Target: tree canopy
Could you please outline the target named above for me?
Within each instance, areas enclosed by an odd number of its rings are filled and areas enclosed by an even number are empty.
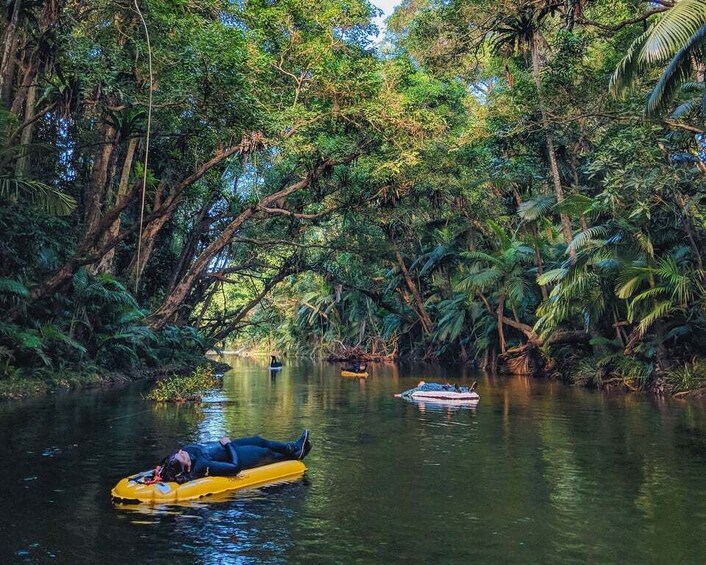
[[[116,370],[179,362],[210,347],[262,347],[323,356],[417,357],[465,361],[486,368],[545,372],[587,383],[615,382],[676,392],[701,386],[706,374],[700,355],[700,332],[705,326],[703,181],[706,145],[703,135],[705,5],[704,0],[646,3],[628,1],[404,0],[389,20],[383,42],[372,22],[378,10],[366,0],[324,0],[315,6],[301,0],[118,1],[15,0],[6,4],[3,23],[4,49],[0,63],[0,223],[6,235],[0,249],[0,363],[5,377],[42,375],[65,370]]]

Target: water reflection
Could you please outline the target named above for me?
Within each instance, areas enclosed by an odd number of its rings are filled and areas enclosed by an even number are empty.
[[[368,379],[342,379],[336,365],[291,362],[273,377],[265,360],[234,360],[235,369],[224,376],[222,386],[199,405],[155,405],[143,399],[147,382],[121,389],[62,395],[34,401],[0,404],[0,450],[13,456],[0,483],[3,511],[0,515],[0,562],[112,562],[116,560],[153,563],[302,562],[371,562],[594,563],[701,563],[706,552],[706,487],[702,478],[706,461],[706,418],[703,406],[634,396],[610,396],[525,378],[491,377],[434,365],[370,366]],[[314,448],[306,462],[310,470],[304,481],[206,499],[182,505],[114,507],[108,491],[121,477],[148,468],[179,444],[257,433],[277,439],[293,439],[306,427],[311,429]],[[481,401],[474,405],[441,405],[395,398],[393,394],[415,386],[419,380],[470,384],[477,379]]]
[[[418,399],[403,397],[403,401],[417,406],[421,414],[425,414],[429,411],[436,412],[442,412],[448,414],[461,410],[467,410],[476,411],[480,400],[460,400],[456,401],[452,400],[436,399]]]

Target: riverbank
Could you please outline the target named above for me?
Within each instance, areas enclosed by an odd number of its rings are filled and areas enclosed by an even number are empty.
[[[66,391],[109,387],[141,380],[158,380],[173,375],[187,374],[193,371],[200,365],[211,365],[216,373],[222,373],[230,369],[229,365],[205,357],[188,364],[169,365],[152,368],[139,368],[128,372],[124,371],[109,371],[104,369],[94,372],[77,372],[67,371],[56,375],[52,373],[36,377],[16,377],[0,381],[0,400],[10,400],[27,398]]]

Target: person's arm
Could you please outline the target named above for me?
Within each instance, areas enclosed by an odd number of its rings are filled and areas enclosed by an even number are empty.
[[[225,443],[224,447],[229,455],[231,460],[232,464],[239,466],[240,465],[238,455],[235,446],[232,442],[230,442],[226,444]]]
[[[206,465],[205,476],[233,476],[238,474],[241,470],[240,463],[230,463],[215,461],[209,461]]]
[[[241,469],[241,464],[234,448],[232,444],[228,444],[231,448],[224,446],[225,450],[233,462],[215,460],[202,450],[198,452],[198,456],[194,459],[192,456],[192,464],[191,475],[195,478],[200,478],[206,476],[230,476],[237,475]]]

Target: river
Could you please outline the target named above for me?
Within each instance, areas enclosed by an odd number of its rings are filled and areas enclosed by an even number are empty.
[[[287,361],[280,374],[270,377],[263,359],[227,359],[235,368],[224,376],[223,386],[198,405],[154,405],[142,397],[150,383],[135,383],[123,388],[56,394],[46,398],[0,403],[0,447],[4,460],[0,492],[0,563],[401,563],[704,563],[706,557],[706,412],[701,405],[642,396],[610,395],[527,378],[474,375],[463,370],[428,366],[373,366],[369,379],[341,378],[335,365]],[[108,492],[121,477],[148,468],[180,443],[256,433],[275,439],[290,440],[309,427],[314,447],[306,462],[310,470],[303,481],[177,506],[113,505]],[[481,400],[474,408],[410,403],[393,395],[415,385],[420,378],[468,384],[477,379]]]

